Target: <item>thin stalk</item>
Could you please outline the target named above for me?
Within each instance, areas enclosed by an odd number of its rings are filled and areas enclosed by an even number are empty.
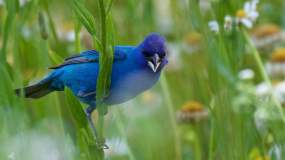
[[[56,29],[52,16],[51,16],[49,8],[47,6],[46,11],[49,23],[49,25],[52,35],[54,38],[57,44],[59,41]]]
[[[117,109],[116,114],[116,124],[118,128],[124,142],[127,143],[127,148],[129,159],[130,160],[135,160],[135,157],[128,144],[127,134],[124,127],[123,121],[121,115],[121,113],[119,109]]]
[[[195,124],[191,125],[191,131],[187,131],[189,132],[193,132],[192,133],[194,136],[193,140],[192,141],[192,142],[194,146],[193,145],[194,149],[193,147],[194,150],[195,160],[202,160],[201,145],[199,134],[200,134],[199,129],[199,124],[197,123],[193,123]]]
[[[107,40],[106,36],[107,38],[106,27],[106,18],[105,7],[104,2],[103,0],[99,0],[100,13],[101,17],[101,35],[102,33],[101,37],[102,49],[103,54],[107,54],[106,51],[107,45],[107,41],[105,40]],[[104,57],[102,56],[101,56],[102,58]]]
[[[210,138],[209,147],[209,155],[208,160],[213,160],[214,158],[214,154],[213,156],[214,152],[214,144],[215,132],[214,128],[215,130],[214,122],[212,119],[211,124]]]
[[[254,57],[254,59],[257,64],[257,66],[262,77],[266,84],[269,86],[270,90],[271,97],[281,116],[283,123],[285,123],[285,116],[284,112],[280,103],[277,99],[273,92],[273,90],[270,78],[269,77],[266,72],[262,61],[260,55],[257,50],[252,41],[250,37],[246,31],[243,31],[245,37],[247,42],[248,42],[250,48]]]
[[[97,82],[96,90],[97,92],[96,99],[97,103],[98,119],[98,136],[100,138],[96,141],[99,142],[104,141],[104,116],[107,112],[108,106],[102,103],[102,101],[107,95],[109,90],[110,78],[112,68],[113,58],[113,53],[109,51],[108,52],[107,31],[107,17],[105,7],[104,0],[98,0],[101,19],[101,37],[99,45],[99,49],[101,54],[99,56],[99,74]],[[104,153],[102,148],[98,148],[98,149],[100,153],[99,159],[104,159]],[[98,45],[97,41],[95,36],[93,36],[94,43]]]
[[[15,15],[8,12],[8,16],[7,14],[4,24],[4,27],[2,39],[3,39],[2,44],[0,59],[1,62],[6,64],[6,57],[7,47],[9,39],[11,27],[13,24]]]
[[[107,44],[106,37],[106,22],[104,1],[103,0],[99,0],[99,6],[101,18],[101,40],[102,48],[101,53],[99,57],[100,68],[98,82],[97,88],[98,88],[97,98],[96,96],[97,101],[100,101],[103,97],[105,93],[104,93],[105,91],[104,90],[106,89],[104,83],[102,69],[104,66],[103,67],[105,57],[106,55],[106,48]],[[104,131],[103,132],[104,126],[104,105],[100,104],[98,106],[99,119],[98,117],[98,137],[104,139],[103,135]]]
[[[174,159],[178,160],[182,159],[181,154],[181,147],[180,140],[178,132],[178,128],[176,122],[176,120],[173,107],[174,108],[173,104],[169,90],[166,78],[164,74],[162,74],[160,80],[163,93],[165,101],[166,101],[167,110],[170,118],[170,121],[174,136],[174,140],[175,146],[176,158]]]
[[[76,45],[75,49],[78,54],[81,50],[80,36],[80,32],[81,26],[79,22],[77,21],[75,25],[75,31],[74,29],[75,37],[75,47]]]
[[[110,0],[110,1],[107,7],[106,14],[107,15],[110,13],[112,5],[114,1],[115,0]]]

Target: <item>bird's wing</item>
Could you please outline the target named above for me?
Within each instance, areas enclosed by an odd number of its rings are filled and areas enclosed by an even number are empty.
[[[48,68],[51,69],[56,69],[69,65],[75,64],[90,63],[98,63],[99,61],[99,52],[98,52],[95,50],[88,50],[76,55],[72,56],[65,59],[63,63],[59,65]],[[126,59],[126,54],[124,52],[116,51],[114,55],[114,62],[119,61]]]

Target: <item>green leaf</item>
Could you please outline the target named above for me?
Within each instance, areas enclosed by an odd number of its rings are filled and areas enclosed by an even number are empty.
[[[77,18],[83,25],[92,36],[96,35],[95,21],[93,16],[84,5],[82,1],[78,0],[73,0],[73,7],[72,7],[75,14]]]
[[[49,57],[51,61],[54,65],[59,64],[63,61],[63,58],[58,55],[53,51],[51,50],[48,51]]]
[[[66,88],[65,93],[69,108],[76,123],[78,129],[79,128],[87,128],[88,125],[87,122],[86,116],[83,110],[83,108],[79,101],[77,100],[69,89],[67,89]]]

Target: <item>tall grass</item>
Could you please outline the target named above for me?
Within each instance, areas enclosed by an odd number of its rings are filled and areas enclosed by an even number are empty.
[[[226,14],[235,15],[236,11],[243,7],[245,0],[240,1],[232,0],[213,0],[206,9],[201,9],[202,0],[187,0],[183,1],[169,0],[165,1],[137,0],[116,1],[112,0],[76,0],[72,1],[64,0],[31,0],[24,3],[18,0],[6,0],[4,4],[0,4],[0,59],[0,159],[49,159],[78,159],[82,160],[105,159],[119,160],[124,159],[137,159],[202,160],[206,159],[213,160],[253,160],[260,158],[269,157],[274,160],[284,159],[285,145],[283,107],[274,95],[260,98],[255,95],[256,84],[266,81],[270,86],[274,80],[265,72],[264,65],[269,60],[267,53],[274,49],[259,50],[255,48],[250,36],[255,29],[245,30],[236,27],[229,33],[222,29],[219,34],[211,32],[208,27],[208,21],[216,19],[222,27]],[[169,58],[170,63],[164,72],[158,84],[150,90],[127,103],[112,107],[98,104],[99,114],[94,114],[93,119],[99,127],[100,138],[105,139],[111,149],[105,150],[97,147],[93,134],[88,125],[84,111],[87,106],[79,102],[67,88],[64,92],[53,93],[39,100],[30,100],[15,96],[13,90],[19,87],[28,85],[40,79],[48,72],[47,67],[61,63],[65,57],[89,49],[95,49],[100,51],[100,76],[97,88],[97,99],[101,99],[108,94],[114,45],[136,45],[142,41],[144,36],[151,32],[159,32],[165,36],[169,44],[169,51],[174,51]],[[274,23],[284,27],[284,15],[280,14],[285,3],[281,0],[274,1],[262,1],[259,6],[260,16],[256,26],[266,23]],[[182,123],[178,123],[176,113],[188,101],[197,101],[209,110],[208,119],[203,121],[189,121]],[[256,74],[252,81],[242,81],[238,75],[239,71],[246,68],[252,68]],[[198,49],[190,51],[183,46],[188,44],[187,37],[194,34],[200,37]],[[177,54],[178,59],[172,58],[173,54]],[[278,47],[285,46],[283,41]],[[259,117],[261,112],[264,117]]]

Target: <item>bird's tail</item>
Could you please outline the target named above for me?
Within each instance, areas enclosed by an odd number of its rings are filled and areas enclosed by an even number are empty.
[[[55,90],[50,86],[52,82],[52,80],[50,79],[45,79],[33,85],[28,86],[23,88],[16,89],[15,92],[18,96],[21,96],[23,92],[23,96],[26,98],[31,98],[36,99],[46,95],[51,92]]]

